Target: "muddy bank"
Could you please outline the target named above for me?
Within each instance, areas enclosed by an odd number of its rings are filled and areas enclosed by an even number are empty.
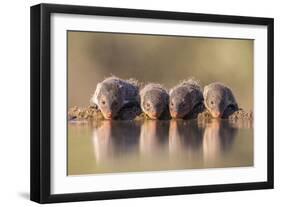
[[[100,110],[95,107],[90,106],[83,108],[77,106],[73,106],[75,107],[70,108],[68,112],[68,120],[76,120],[80,121],[87,120],[104,120],[104,118]],[[115,119],[122,120],[132,120],[137,118],[138,117],[143,117],[142,112],[139,106],[133,106],[125,108],[127,107],[122,108],[120,112],[119,113],[120,115]]]
[[[230,117],[227,118],[222,120],[227,120],[230,125],[235,128],[252,128],[253,126],[253,112],[251,111],[246,111],[242,109],[239,109],[239,110],[228,116]],[[205,110],[204,112],[198,114],[197,120],[199,125],[200,124],[203,128],[204,127],[208,124],[213,122],[215,120],[208,111]]]
[[[75,107],[70,108],[68,112],[68,120],[76,120],[80,121],[87,120],[104,120],[104,118],[100,110],[95,107],[90,106],[82,108],[82,107],[75,106]],[[118,117],[115,118],[118,120],[142,120],[149,119],[149,117],[145,114],[144,114],[139,106],[130,106],[132,107],[123,108],[120,112]],[[239,110],[235,112],[228,117],[228,120],[233,123],[235,123],[239,121],[239,120],[243,120],[252,121],[253,119],[253,112],[251,111],[246,111],[242,109],[239,109]],[[209,121],[213,119],[211,115],[208,111],[204,111],[199,113],[195,116],[192,117],[192,119],[196,119],[196,117],[199,122],[205,122]],[[170,115],[168,110],[166,110],[160,118],[162,120],[167,120],[171,119]]]
[[[240,109],[230,115],[229,115],[227,119],[234,121],[239,120],[253,120],[253,113],[252,111],[248,111],[250,112],[244,110],[240,108]],[[203,121],[213,119],[210,113],[206,110],[201,113],[199,113],[197,118],[199,121]]]

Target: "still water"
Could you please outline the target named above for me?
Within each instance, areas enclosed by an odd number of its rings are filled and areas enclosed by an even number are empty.
[[[68,175],[74,175],[106,173],[148,171],[167,170],[177,170],[190,169],[253,166],[253,132],[252,123],[246,122],[241,122],[233,124],[226,120],[213,120],[206,123],[199,123],[195,120],[190,121],[178,120],[165,121],[159,120],[147,120],[143,121],[102,121],[89,123],[75,122],[68,123]]]

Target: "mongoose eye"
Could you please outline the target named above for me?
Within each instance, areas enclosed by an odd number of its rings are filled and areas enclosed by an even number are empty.
[[[105,103],[105,101],[100,102],[104,105]]]
[[[213,101],[210,102],[212,106],[214,103]]]
[[[149,102],[148,104],[147,102],[146,107],[149,108],[150,106]]]
[[[174,103],[172,101],[171,106],[174,106]]]

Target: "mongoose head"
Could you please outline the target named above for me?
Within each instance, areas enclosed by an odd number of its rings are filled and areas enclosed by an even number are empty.
[[[168,102],[168,98],[169,98],[168,94],[165,90],[155,87],[156,88],[152,87],[148,90],[143,90],[146,92],[141,93],[141,107],[144,113],[148,115],[150,119],[158,119],[162,114],[167,107]]]
[[[170,102],[169,106],[170,110],[170,113],[173,118],[182,118],[186,116],[192,109],[192,105],[191,100],[192,99],[191,95],[185,87],[179,87],[171,92],[170,95]]]
[[[238,106],[231,90],[226,86],[220,83],[213,83],[204,87],[204,102],[205,106],[214,118],[223,118],[226,111],[233,110],[237,110]]]
[[[196,81],[190,80],[181,83],[177,86],[170,90],[170,98],[169,107],[172,118],[183,118],[185,117],[192,112],[198,104],[202,104],[203,102],[203,97],[201,89],[199,85]]]
[[[105,119],[112,119],[116,117],[120,109],[122,108],[124,99],[123,101],[122,85],[106,83],[99,83],[97,87],[98,89],[99,87],[99,92],[97,98],[97,103]]]

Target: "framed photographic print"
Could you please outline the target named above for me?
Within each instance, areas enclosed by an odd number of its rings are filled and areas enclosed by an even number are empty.
[[[31,200],[42,203],[78,201],[202,193],[273,188],[273,19],[269,18],[233,16],[114,8],[45,4],[31,6]]]

